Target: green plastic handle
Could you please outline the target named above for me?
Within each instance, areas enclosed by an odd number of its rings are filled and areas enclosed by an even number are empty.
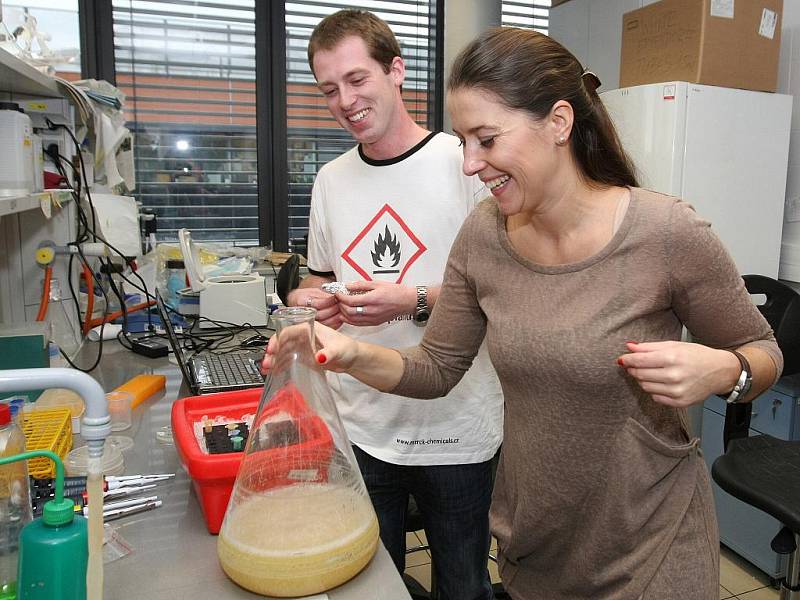
[[[55,464],[56,469],[55,486],[55,500],[59,503],[63,502],[64,472],[64,468],[63,463],[60,457],[51,451],[45,450],[34,450],[7,457],[0,458],[0,465],[2,465],[33,458],[42,457],[51,459]]]

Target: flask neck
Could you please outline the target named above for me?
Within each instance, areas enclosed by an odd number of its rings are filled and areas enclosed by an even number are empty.
[[[316,312],[313,308],[297,307],[280,308],[271,315],[276,332],[278,345],[277,354],[279,362],[283,359],[300,359],[313,361],[314,349],[314,323]]]

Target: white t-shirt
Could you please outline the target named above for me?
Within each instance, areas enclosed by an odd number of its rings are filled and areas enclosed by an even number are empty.
[[[308,266],[312,271],[335,274],[337,281],[378,280],[409,285],[440,286],[451,244],[469,212],[486,193],[477,177],[468,178],[462,174],[462,158],[456,137],[438,132],[398,158],[376,162],[361,155],[357,146],[324,166],[317,175],[312,192],[308,246]],[[492,457],[502,441],[503,397],[486,349],[482,347],[470,370],[446,397],[428,400],[414,399],[378,392],[347,375],[328,373],[339,411],[350,440],[372,456],[393,464],[412,465],[479,463]],[[344,324],[340,331],[355,338],[388,347],[403,348],[417,345],[425,331],[408,316],[377,326],[357,327]]]

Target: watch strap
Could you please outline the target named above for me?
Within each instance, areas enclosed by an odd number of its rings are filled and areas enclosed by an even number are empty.
[[[416,286],[417,296],[417,300],[413,315],[412,315],[414,322],[418,325],[424,325],[428,320],[430,313],[427,294],[428,290],[427,286],[421,285]]]
[[[415,313],[424,310],[428,310],[427,291],[427,286],[416,286],[417,294],[417,301]]]

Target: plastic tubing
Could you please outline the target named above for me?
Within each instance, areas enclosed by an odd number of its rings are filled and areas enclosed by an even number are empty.
[[[84,318],[83,333],[85,336],[92,327],[91,323],[94,306],[94,280],[92,272],[88,265],[84,263],[83,268],[83,276],[86,284],[87,302],[86,313]]]
[[[44,321],[48,309],[50,288],[52,275],[52,266],[46,266],[45,271],[42,294],[39,310],[36,317],[36,321]]]
[[[3,465],[23,460],[28,460],[34,458],[43,457],[48,458],[54,462],[56,468],[55,487],[54,498],[57,503],[62,503],[64,498],[63,494],[64,482],[64,468],[62,460],[53,452],[46,450],[35,450],[25,452],[7,457],[0,458],[0,465]]]

